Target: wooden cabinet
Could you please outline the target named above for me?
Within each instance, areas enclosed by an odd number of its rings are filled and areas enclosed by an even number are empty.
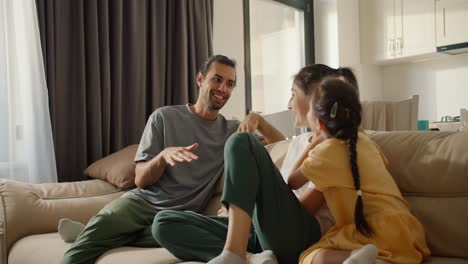
[[[468,42],[468,0],[435,0],[436,10],[436,44],[438,47]]]
[[[433,0],[360,0],[361,40],[370,42],[361,46],[365,48],[364,53],[367,53],[365,61],[375,63],[384,62],[395,59],[436,52],[435,39],[435,4]]]

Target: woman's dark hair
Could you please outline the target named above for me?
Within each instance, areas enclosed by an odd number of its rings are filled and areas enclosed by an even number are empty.
[[[359,92],[358,85],[356,77],[351,69],[347,67],[339,67],[336,71],[339,78],[343,78],[344,81],[346,81],[354,87],[354,90],[359,96]]]
[[[355,209],[355,224],[358,231],[363,235],[368,236],[372,235],[373,231],[364,217],[362,195],[359,170],[357,164],[357,153],[356,148],[358,131],[361,121],[361,105],[355,89],[351,83],[335,77],[336,78],[327,78],[323,80],[313,94],[312,99],[312,107],[317,118],[323,122],[330,135],[335,138],[346,140],[349,152],[349,159],[355,188],[358,194]]]
[[[334,76],[335,77],[341,78],[348,82],[355,88],[355,92],[358,93],[358,87],[357,80],[354,74],[351,69],[346,67],[342,67],[335,69],[326,65],[322,64],[312,64],[304,67],[294,76],[293,82],[307,95],[311,95],[315,86],[321,82],[325,78]]]

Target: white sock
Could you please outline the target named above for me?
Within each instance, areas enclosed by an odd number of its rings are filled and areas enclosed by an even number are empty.
[[[274,254],[271,250],[267,250],[260,253],[254,254],[250,257],[249,262],[249,264],[278,264],[278,262],[275,255]]]
[[[377,257],[378,253],[378,249],[372,244],[368,244],[357,250],[352,251],[350,257],[343,262],[343,264],[375,264]]]
[[[237,255],[227,250],[223,250],[223,252],[218,256],[206,263],[208,264],[248,264],[244,259]]]
[[[65,242],[70,243],[74,242],[78,236],[85,227],[85,225],[81,223],[74,221],[71,220],[67,218],[64,218],[59,221],[58,230],[58,232],[60,236]]]

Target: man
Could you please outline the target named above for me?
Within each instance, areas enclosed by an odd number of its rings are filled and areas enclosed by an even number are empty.
[[[228,100],[236,84],[235,62],[222,55],[216,55],[208,59],[201,68],[196,78],[199,94],[196,104],[161,107],[150,115],[135,157],[136,164],[135,175],[136,188],[105,206],[87,225],[63,257],[62,263],[94,263],[99,256],[110,249],[123,246],[160,247],[151,234],[151,225],[156,214],[166,209],[202,211],[211,197],[216,182],[223,172],[223,148],[228,137],[238,129],[239,121],[227,121],[219,112]]]

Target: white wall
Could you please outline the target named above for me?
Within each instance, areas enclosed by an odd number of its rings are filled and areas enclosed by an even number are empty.
[[[440,120],[441,117],[446,115],[455,116],[460,115],[460,108],[468,108],[468,54],[461,54],[459,55],[442,57],[429,61],[414,63],[401,64],[383,67],[383,96],[385,100],[399,100],[408,98],[415,94],[419,94],[419,119],[426,119],[432,121]]]
[[[332,67],[339,67],[338,36],[338,10],[337,0],[316,0],[314,3],[314,20],[315,42],[315,57],[316,63],[326,64]]]
[[[382,100],[382,89],[381,70],[379,66],[361,64],[361,47],[366,45],[365,41],[361,46],[360,35],[359,0],[315,0],[314,5],[315,52],[316,58],[316,63],[320,63],[328,65],[332,67],[348,67],[352,68],[358,80],[361,100]]]
[[[237,119],[242,120],[245,116],[246,103],[245,102],[245,77],[244,42],[243,17],[243,0],[214,0],[213,45],[214,54],[222,54],[227,56],[236,60],[237,64],[237,85],[230,99],[221,112],[227,119]]]
[[[333,45],[338,45],[339,62],[340,66],[345,65],[354,66],[358,66],[360,63],[360,42],[359,35],[360,37],[359,22],[359,5],[358,0],[338,0],[337,11],[338,15],[337,17],[338,21],[337,25],[338,35],[337,43]]]
[[[361,100],[378,100],[382,98],[382,93],[381,70],[378,66],[362,64],[361,61],[361,51],[362,47],[361,43],[360,18],[360,8],[358,0],[338,0],[337,10],[338,14],[338,43],[339,65],[344,66],[351,67],[356,75],[358,81],[360,92],[360,96]]]

